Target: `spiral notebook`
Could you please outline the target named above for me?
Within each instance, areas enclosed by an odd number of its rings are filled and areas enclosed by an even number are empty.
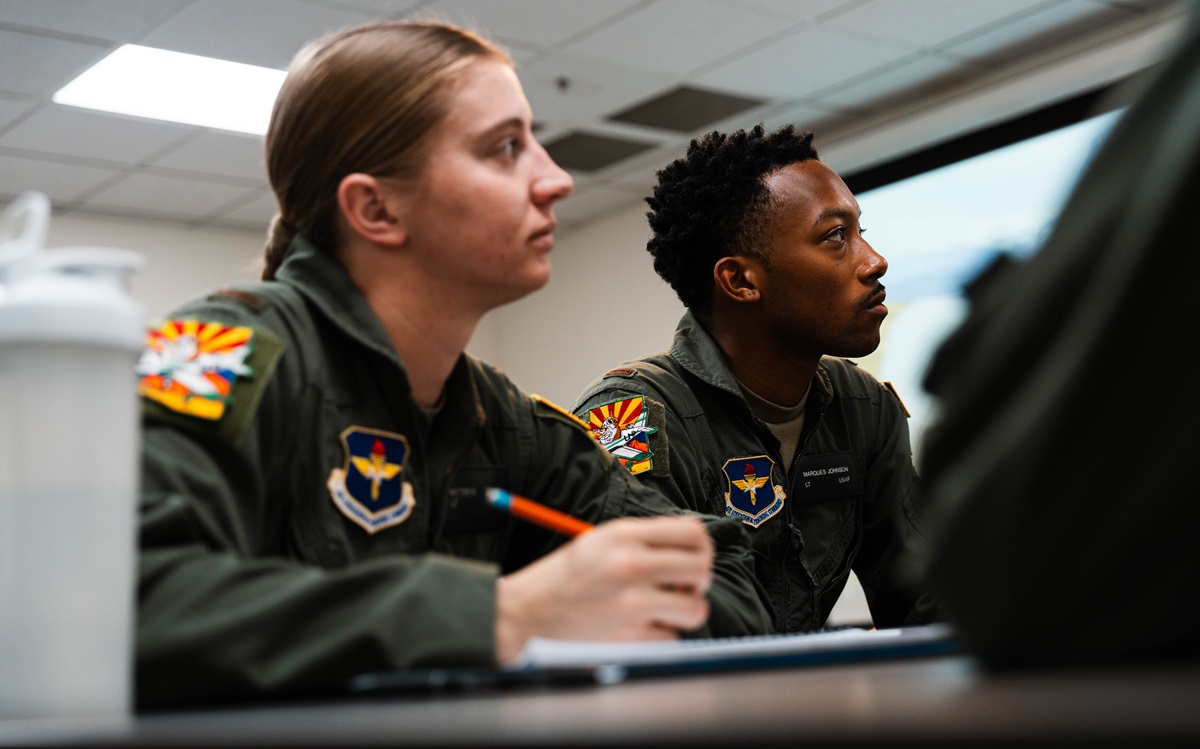
[[[656,675],[776,668],[936,655],[954,652],[959,646],[953,630],[947,623],[885,629],[848,628],[805,633],[627,643],[556,640],[535,638],[529,642],[518,662],[505,668],[459,668],[384,672],[360,675],[351,683],[351,690],[358,693],[410,691],[446,691],[504,686],[573,683],[614,684],[632,678]]]

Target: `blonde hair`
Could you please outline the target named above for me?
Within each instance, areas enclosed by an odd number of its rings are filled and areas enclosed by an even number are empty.
[[[267,173],[280,208],[269,229],[264,255],[263,279],[272,279],[297,233],[329,252],[337,245],[337,188],[344,176],[355,172],[413,180],[423,166],[423,147],[431,131],[445,118],[454,86],[465,68],[479,58],[491,58],[513,65],[507,54],[477,34],[450,24],[430,21],[393,21],[368,24],[339,31],[310,43],[296,55],[277,97],[265,141]]]

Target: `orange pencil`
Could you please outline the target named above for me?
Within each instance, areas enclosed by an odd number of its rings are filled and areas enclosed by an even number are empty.
[[[521,518],[566,535],[576,536],[594,528],[592,524],[553,509],[524,497],[512,494],[506,490],[495,488],[487,488],[486,493],[487,500],[492,506]]]

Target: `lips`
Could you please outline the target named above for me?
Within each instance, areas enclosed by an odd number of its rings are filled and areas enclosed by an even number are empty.
[[[551,222],[551,223],[536,231],[530,235],[530,240],[536,240],[548,236],[552,237],[556,226],[556,222]]]
[[[884,288],[881,284],[876,290],[867,297],[864,305],[867,310],[880,310],[886,313],[887,309],[884,305],[886,298],[886,292]]]
[[[549,251],[553,249],[555,241],[553,233],[556,225],[555,223],[551,223],[538,230],[529,235],[528,240],[528,245],[540,251]]]

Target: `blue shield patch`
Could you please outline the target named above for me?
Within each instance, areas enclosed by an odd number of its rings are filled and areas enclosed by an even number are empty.
[[[779,512],[783,507],[786,496],[784,489],[773,481],[774,461],[766,455],[733,458],[727,460],[722,469],[726,477],[728,490],[725,494],[726,514],[756,528]]]
[[[410,445],[403,435],[352,426],[340,434],[346,456],[344,466],[331,471],[327,484],[334,503],[343,514],[370,533],[399,524],[408,518],[415,503],[412,485],[403,479]]]

